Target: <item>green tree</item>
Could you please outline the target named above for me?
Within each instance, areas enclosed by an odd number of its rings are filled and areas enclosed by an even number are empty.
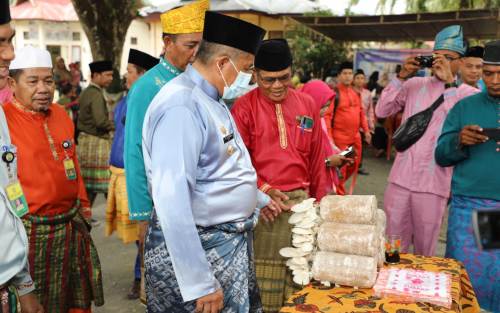
[[[294,60],[294,69],[301,69],[305,74],[313,73],[314,77],[321,79],[328,75],[329,71],[334,68],[336,64],[346,60],[348,51],[348,43],[344,43],[334,42],[327,38],[320,35],[311,33],[308,29],[303,26],[297,25],[292,31],[288,32],[286,36],[290,44]]]

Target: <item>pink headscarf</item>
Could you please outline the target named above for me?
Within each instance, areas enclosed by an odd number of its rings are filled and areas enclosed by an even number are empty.
[[[328,101],[332,100],[335,96],[335,92],[324,82],[320,80],[312,80],[303,85],[300,91],[309,94],[314,100],[318,110],[320,110]]]
[[[303,87],[299,90],[309,95],[313,98],[316,108],[319,112],[324,105],[329,101],[333,101],[335,96],[335,92],[324,82],[320,80],[312,80],[301,86]],[[328,156],[341,152],[334,148],[335,146],[332,140],[329,136],[324,118],[321,118],[321,124],[323,133],[327,140],[322,141],[325,143],[323,148],[326,152]],[[336,172],[333,168],[330,172],[335,186],[339,181]],[[337,189],[333,186],[335,191]]]

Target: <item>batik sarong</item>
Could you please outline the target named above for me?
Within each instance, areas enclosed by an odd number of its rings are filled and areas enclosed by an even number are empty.
[[[256,280],[253,260],[252,237],[252,232],[258,220],[258,211],[244,222],[234,222],[208,227],[197,227],[202,245],[206,252],[207,259],[210,263],[215,277],[220,284],[224,294],[224,307],[221,313],[262,313],[262,308]],[[188,313],[195,312],[196,300],[184,302],[182,298],[170,257],[159,222],[154,211],[149,226],[145,247],[145,276],[147,303],[147,313]]]
[[[125,173],[124,169],[110,166],[111,175],[109,183],[107,202],[105,235],[109,236],[116,230],[118,236],[125,244],[138,241],[139,230],[137,222],[129,219],[128,199],[127,197]]]
[[[18,307],[18,300],[17,293],[14,286],[0,286],[0,313],[15,313],[19,312]]]
[[[449,213],[447,239],[446,257],[453,258],[463,262],[468,274],[479,303],[482,309],[494,312],[500,312],[500,250],[486,250],[480,251],[477,246],[474,236],[472,222],[472,213],[473,209],[486,209],[500,208],[500,201],[460,196],[452,196]]]
[[[29,241],[29,253],[28,257],[31,275],[36,287],[35,292],[46,313],[66,313],[73,308],[86,310],[91,308],[92,300],[96,306],[104,305],[101,268],[98,255],[89,232],[89,224],[79,215],[77,206],[67,213],[49,216],[26,215],[23,219]]]
[[[80,133],[78,137],[77,153],[82,176],[88,193],[107,193],[108,189],[108,184],[110,176],[109,163],[111,140],[106,138],[99,137],[84,133]]]
[[[284,247],[290,247],[292,239],[291,234],[292,225],[287,222],[292,212],[283,212],[272,222],[267,223],[261,221],[255,229],[255,240],[254,244],[255,254],[256,273],[262,301],[264,312],[269,313],[278,312],[289,297],[301,287],[293,282],[292,273],[286,268],[286,259],[279,254],[279,250]],[[290,192],[283,192],[290,198],[285,204],[292,205],[299,203],[308,198],[308,194],[303,189]]]

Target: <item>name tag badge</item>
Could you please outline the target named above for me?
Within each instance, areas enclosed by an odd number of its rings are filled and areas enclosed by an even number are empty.
[[[223,138],[223,140],[224,144],[225,144],[234,139],[234,133],[232,133],[228,135]]]
[[[68,158],[63,161],[65,172],[66,175],[68,180],[74,180],[77,178],[76,171],[74,163],[72,159],[71,159]]]
[[[5,189],[8,199],[12,206],[16,215],[19,217],[26,215],[29,211],[28,205],[26,199],[19,181],[16,181],[8,185],[7,185]]]
[[[300,128],[304,129],[305,130],[311,130],[313,127],[314,123],[313,119],[307,116],[302,116],[300,119]]]

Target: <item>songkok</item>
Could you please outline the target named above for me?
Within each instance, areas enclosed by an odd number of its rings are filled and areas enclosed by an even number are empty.
[[[484,53],[484,48],[480,46],[472,46],[474,47],[469,47],[466,52],[465,57],[472,57],[481,58],[482,60]]]
[[[215,43],[238,49],[251,54],[255,55],[259,45],[265,34],[265,30],[255,25],[239,19],[229,16],[210,11],[205,12],[205,21],[203,33],[203,39],[208,42]]]
[[[50,53],[47,50],[33,47],[34,46],[26,46],[15,51],[15,57],[10,64],[9,69],[12,70],[24,69],[33,68],[51,68],[53,67]]]
[[[111,61],[97,61],[89,64],[89,66],[91,73],[99,73],[107,71],[111,71],[113,70]]]
[[[209,0],[201,0],[166,12],[160,15],[163,33],[174,34],[181,34],[202,32],[205,18],[205,13],[209,8]]]
[[[342,70],[347,69],[351,69],[352,71],[353,67],[353,63],[351,62],[346,61],[346,62],[341,63],[338,71],[340,73]]]
[[[9,0],[0,0],[0,25],[9,23],[11,20],[9,4]]]
[[[274,72],[284,70],[292,65],[292,55],[288,44],[285,39],[271,39],[262,41],[255,57],[254,64],[256,68],[261,69],[267,71]]]
[[[159,59],[156,58],[148,54],[138,50],[134,49],[130,49],[129,53],[128,62],[128,63],[133,64],[142,68],[146,70],[150,69],[159,63]]]
[[[488,43],[485,46],[485,51],[483,59],[483,64],[500,65],[500,40],[496,40]]]
[[[447,50],[456,52],[460,54],[460,55],[464,55],[466,51],[466,45],[463,38],[463,33],[462,26],[458,25],[452,25],[445,28],[438,33],[435,38],[434,50]]]

